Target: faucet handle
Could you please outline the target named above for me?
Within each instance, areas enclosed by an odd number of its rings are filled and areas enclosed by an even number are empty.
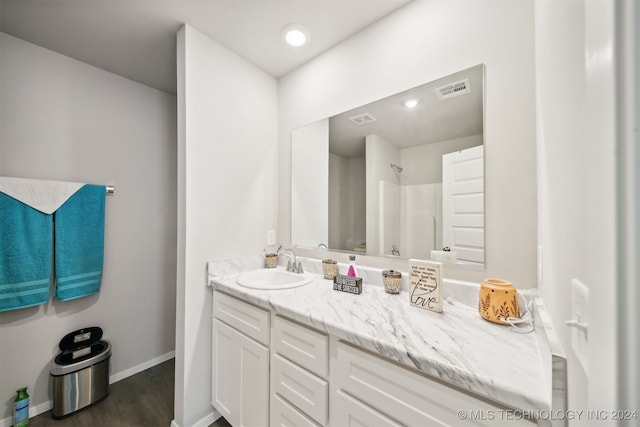
[[[303,273],[304,271],[302,263],[302,261],[297,261],[297,265],[296,270],[297,273]]]
[[[290,272],[293,271],[294,271],[291,260],[288,260],[287,262],[287,266],[286,270]]]

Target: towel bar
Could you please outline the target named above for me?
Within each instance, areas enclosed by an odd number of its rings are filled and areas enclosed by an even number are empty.
[[[106,194],[109,195],[113,195],[115,192],[115,187],[110,185],[106,186]]]

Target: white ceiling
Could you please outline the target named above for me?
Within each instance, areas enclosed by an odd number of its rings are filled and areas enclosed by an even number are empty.
[[[360,157],[365,155],[365,137],[374,133],[401,149],[436,142],[483,134],[483,113],[484,65],[478,65],[436,80],[354,109],[329,118],[329,151],[344,158]],[[465,79],[469,80],[470,93],[441,100],[437,94],[436,89]],[[369,113],[376,121],[361,125],[354,124],[349,118]],[[409,109],[404,106],[404,102],[410,99],[418,99],[419,103],[415,108]]]
[[[176,32],[186,23],[242,56],[276,78],[280,77],[409,2],[411,0],[1,0],[0,5],[0,31],[166,92],[176,94]],[[295,48],[283,44],[280,33],[281,28],[288,23],[302,23],[311,31],[310,41],[305,47]]]

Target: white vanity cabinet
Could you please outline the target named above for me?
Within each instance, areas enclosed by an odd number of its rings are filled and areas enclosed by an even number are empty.
[[[212,404],[233,426],[308,427],[476,426],[535,427],[536,423],[519,417],[512,411],[490,401],[456,388],[334,336],[265,309],[215,290],[213,296]]]
[[[212,362],[212,404],[234,427],[249,426],[267,426],[269,421],[269,360],[270,312],[216,291],[213,295]]]
[[[301,325],[279,316],[274,316],[272,331],[271,386],[271,406],[270,427],[283,426],[327,426],[329,405],[328,364],[328,335]]]
[[[346,343],[336,340],[332,342],[330,383],[331,381],[330,416],[332,425],[344,427],[351,426],[490,426],[532,427],[536,424],[527,420],[513,419],[512,413],[504,409],[443,384],[418,373]]]

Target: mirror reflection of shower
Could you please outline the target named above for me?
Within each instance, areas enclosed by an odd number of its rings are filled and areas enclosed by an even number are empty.
[[[403,169],[403,168],[398,165],[391,163],[390,166],[392,168],[398,173],[402,173]]]

